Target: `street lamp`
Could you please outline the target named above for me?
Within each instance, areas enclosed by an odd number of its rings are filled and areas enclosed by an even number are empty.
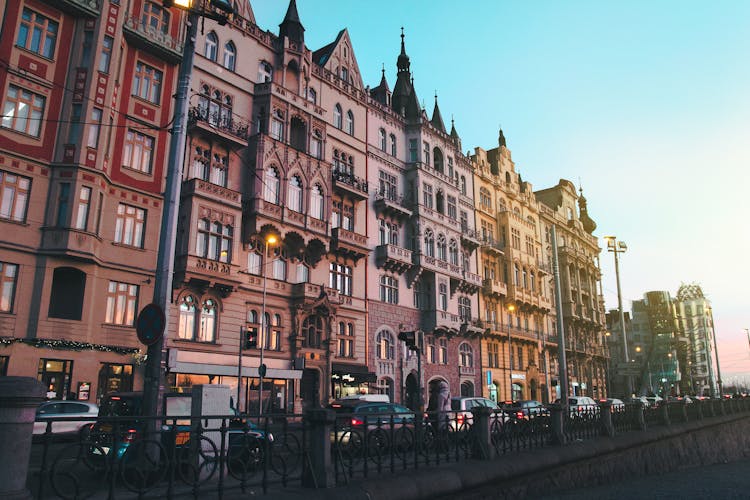
[[[512,388],[513,384],[512,369],[512,361],[511,338],[511,325],[512,319],[511,314],[515,311],[515,307],[512,303],[507,306],[508,314],[507,336],[508,346],[508,351],[509,355],[508,359],[509,387],[509,400],[512,401],[513,399]]]
[[[270,246],[276,244],[278,240],[274,234],[268,234],[264,240],[264,244],[263,275],[262,303],[261,312],[261,331],[259,336],[260,348],[260,364],[258,369],[259,377],[259,418],[263,414],[263,400],[262,396],[263,392],[263,379],[266,373],[266,367],[264,363],[264,352],[267,334],[268,323],[266,319],[266,303],[267,281],[267,267],[269,255],[269,250]]]
[[[623,344],[623,352],[624,360],[627,366],[629,359],[627,343],[627,339],[621,290],[619,271],[619,264],[618,253],[624,253],[627,249],[627,245],[622,241],[617,241],[616,236],[604,236],[607,241],[607,251],[614,253],[614,257],[617,289],[618,305]],[[632,380],[629,374],[626,378],[627,397],[632,395]]]

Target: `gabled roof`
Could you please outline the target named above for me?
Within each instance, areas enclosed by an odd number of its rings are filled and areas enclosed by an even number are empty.
[[[312,53],[312,58],[315,63],[340,77],[336,70],[341,63],[346,65],[348,72],[354,86],[360,89],[364,87],[352,43],[346,27],[337,34],[334,41],[317,50]],[[339,60],[335,63],[330,62],[336,59],[339,52],[339,48],[344,44],[349,48],[344,61]]]
[[[250,1],[251,0],[241,0],[239,1],[233,1],[233,6],[235,11],[235,15],[249,21],[253,24],[256,24],[256,20],[254,14]]]

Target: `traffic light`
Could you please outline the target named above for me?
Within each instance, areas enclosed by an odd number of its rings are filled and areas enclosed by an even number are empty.
[[[412,350],[416,348],[416,331],[401,331],[398,335],[398,339],[406,343],[407,347]]]
[[[252,328],[248,328],[245,330],[244,347],[246,349],[256,349],[258,346],[258,329],[254,327]]]

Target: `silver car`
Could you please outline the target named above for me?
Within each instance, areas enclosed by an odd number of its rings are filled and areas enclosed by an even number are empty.
[[[53,400],[41,404],[36,411],[36,417],[33,428],[33,435],[44,435],[47,431],[48,424],[51,420],[51,433],[55,435],[62,435],[66,434],[71,435],[80,433],[88,429],[90,425],[95,422],[99,412],[98,406],[93,403],[75,401],[57,400]],[[64,421],[56,420],[61,418],[67,418]]]

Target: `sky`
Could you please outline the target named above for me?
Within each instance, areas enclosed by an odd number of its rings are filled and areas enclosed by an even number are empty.
[[[477,0],[461,3],[445,0],[381,0],[375,3],[346,0],[296,0],[307,46],[313,51],[333,41],[340,30],[347,27],[365,85],[377,86],[384,63],[388,82],[393,89],[402,26],[417,95],[431,116],[436,92],[446,125],[453,115],[465,151],[497,147],[498,127],[502,127],[518,171],[536,190],[554,186],[563,177],[583,187],[591,217],[599,224],[594,236],[614,235],[629,245],[619,260],[624,309],[648,291],[667,290],[674,296],[681,283],[699,283],[712,303],[724,384],[735,378],[750,380],[750,343],[745,329],[750,327],[748,300],[750,231],[748,226],[750,178],[750,1],[638,0],[617,1]],[[276,33],[288,6],[288,0],[250,0],[259,26]],[[607,310],[618,308],[613,255],[601,252],[602,283]]]

